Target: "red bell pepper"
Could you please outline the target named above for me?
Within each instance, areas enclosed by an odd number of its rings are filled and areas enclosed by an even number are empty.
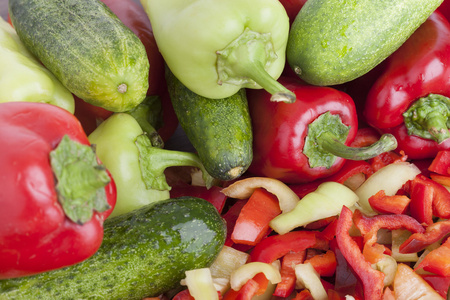
[[[450,21],[450,1],[448,0],[444,0],[438,8],[437,10],[441,13]]]
[[[348,146],[353,140],[357,132],[358,124],[355,106],[351,98],[346,94],[330,87],[322,87],[306,85],[293,78],[280,77],[279,82],[296,94],[297,101],[294,103],[270,102],[270,94],[263,90],[249,90],[247,94],[254,138],[253,147],[254,158],[249,170],[252,174],[278,179],[286,183],[301,183],[308,182],[334,174],[343,166],[345,159],[364,160],[395,148],[397,143],[389,136],[382,137],[377,143],[365,148],[352,148]]]
[[[234,203],[232,205],[222,216],[226,223],[227,227],[227,236],[224,245],[229,246],[231,247],[234,243],[235,242],[231,239],[231,235],[233,231],[234,227],[239,216],[241,210],[245,204],[248,200],[249,199],[242,199],[238,200]]]
[[[292,251],[297,252],[313,247],[318,243],[318,239],[316,237],[316,232],[310,231],[292,231],[282,235],[274,235],[266,237],[253,248],[250,254],[250,261],[254,261],[268,263],[272,263],[277,259]]]
[[[314,299],[310,291],[306,289],[304,289],[296,294],[296,296],[291,300],[314,300]]]
[[[296,17],[300,10],[306,2],[308,0],[280,0],[280,2],[284,7],[291,23],[295,20]]]
[[[386,59],[385,68],[382,74],[371,88],[367,97],[364,112],[367,122],[381,132],[394,134],[398,142],[397,151],[403,150],[409,159],[418,159],[434,157],[439,150],[450,148],[450,135],[447,125],[450,114],[450,56],[450,24],[440,13],[434,12],[399,49]]]
[[[400,253],[411,253],[418,252],[424,249],[428,246],[436,242],[449,235],[450,235],[450,220],[446,220],[431,224],[431,225],[426,227],[425,232],[421,233],[420,232],[412,234],[409,238],[400,245],[399,249]]]
[[[352,219],[353,215],[352,211],[348,208],[344,206],[339,217],[336,232],[336,240],[340,250],[347,261],[362,282],[364,289],[364,299],[369,300],[381,300],[384,286],[384,274],[381,272],[372,268],[370,263],[366,261],[356,242],[352,238],[349,234],[349,230],[351,229],[353,223]]]
[[[306,259],[304,263],[311,263],[316,272],[321,276],[325,277],[329,277],[334,275],[335,273],[337,264],[336,257],[333,251],[329,250],[324,253],[318,254],[315,255],[310,258]]]
[[[0,279],[26,276],[64,267],[80,262],[90,257],[98,250],[103,238],[103,222],[111,213],[116,201],[116,192],[114,182],[104,167],[99,162],[78,120],[67,111],[49,104],[25,102],[0,103],[0,143],[3,147],[0,156],[2,171],[0,183],[0,242]]]
[[[449,293],[450,283],[450,276],[445,277],[432,274],[421,274],[421,277],[437,292],[445,299],[447,299],[448,291]]]
[[[241,210],[232,232],[231,238],[235,243],[251,245],[253,246],[260,242],[262,238],[266,237],[272,230],[269,226],[269,222],[275,217],[281,213],[281,211],[278,198],[274,195],[262,188],[255,189],[247,202]]]
[[[446,277],[450,276],[450,239],[447,239],[447,241],[437,248],[429,252],[420,263],[416,266],[415,270],[420,269],[442,276]]]
[[[201,198],[206,200],[212,204],[216,208],[219,213],[221,213],[224,207],[226,201],[228,197],[221,192],[222,187],[217,186],[213,186],[209,189],[204,186],[195,186],[185,183],[178,183],[171,186],[170,195],[171,198],[175,198],[183,196],[189,196]]]

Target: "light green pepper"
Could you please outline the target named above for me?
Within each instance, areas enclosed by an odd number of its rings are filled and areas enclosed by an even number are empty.
[[[164,171],[167,167],[176,166],[191,166],[199,168],[202,172],[205,183],[209,187],[214,184],[214,179],[206,172],[197,155],[193,153],[163,149],[152,145],[153,136],[158,142],[156,131],[150,132],[144,132],[135,118],[127,113],[116,113],[101,123],[89,136],[89,141],[94,145],[98,157],[110,172],[116,185],[117,193],[117,202],[111,216],[119,215],[133,210],[150,203],[170,198],[170,187],[166,181]]]
[[[229,97],[237,93],[240,88],[252,88],[257,89],[262,87],[272,94],[272,101],[295,102],[295,95],[276,81],[284,69],[285,63],[285,54],[289,30],[289,19],[283,5],[277,0],[190,0],[140,0],[150,19],[157,45],[169,68],[178,79],[192,91],[204,97],[216,99]]]
[[[55,105],[63,108],[74,114],[74,100],[73,96],[50,71],[45,68],[26,48],[20,40],[13,27],[0,17],[0,103],[5,102],[19,101],[34,102],[43,102]]]

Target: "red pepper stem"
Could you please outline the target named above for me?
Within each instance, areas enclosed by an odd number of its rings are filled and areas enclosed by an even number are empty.
[[[366,160],[377,156],[382,153],[390,151],[396,149],[397,145],[397,141],[395,137],[391,134],[383,134],[378,141],[369,146],[365,147],[351,147],[346,145],[337,139],[333,133],[327,131],[322,133],[316,138],[316,142],[325,150],[334,155],[339,157],[351,160]]]
[[[403,114],[405,126],[407,127],[409,135],[415,135],[425,139],[429,139],[441,143],[450,137],[450,133],[448,128],[450,123],[450,99],[445,96],[437,94],[430,94],[415,101],[405,113]]]

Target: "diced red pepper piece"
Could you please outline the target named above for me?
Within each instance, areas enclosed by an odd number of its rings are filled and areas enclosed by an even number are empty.
[[[224,296],[223,295],[223,300],[251,300],[257,293],[259,289],[259,285],[258,282],[252,279],[250,279],[240,288],[239,292],[232,289],[228,290]]]
[[[234,243],[231,238],[231,235],[233,231],[235,224],[241,210],[247,201],[247,199],[241,199],[243,200],[238,200],[230,207],[226,213],[222,215],[222,216],[226,223],[227,227],[227,236],[225,241],[225,245],[231,247]]]
[[[296,296],[291,300],[314,300],[313,296],[312,295],[309,290],[305,289],[296,294]]]
[[[411,199],[405,195],[391,195],[393,196],[386,195],[384,190],[381,190],[372,196],[368,200],[370,205],[373,209],[379,213],[386,214],[403,214],[407,209]]]
[[[424,249],[428,246],[436,242],[450,234],[450,220],[443,221],[434,223],[426,228],[425,232],[421,233],[420,232],[412,234],[407,240],[400,245],[399,250],[400,253],[413,253],[418,252]]]
[[[191,296],[188,289],[186,289],[177,293],[173,298],[173,300],[195,300],[195,298]]]
[[[447,241],[437,248],[429,252],[424,258],[417,266],[415,269],[422,269],[429,272],[442,276],[450,276],[450,239],[447,239]]]
[[[351,210],[344,206],[341,211],[338,221],[336,232],[336,240],[340,250],[347,261],[362,282],[364,289],[364,299],[369,300],[381,300],[384,286],[383,282],[385,275],[381,272],[372,268],[370,263],[366,261],[356,242],[352,238],[349,234],[349,231],[353,224],[352,220],[353,214]]]
[[[238,217],[231,236],[232,242],[249,245],[255,245],[263,238],[269,234],[272,230],[269,226],[269,222],[275,217],[281,213],[281,211],[278,198],[274,195],[262,188],[256,188],[253,192],[246,204],[242,208]]]
[[[387,165],[400,161],[406,161],[407,157],[402,152],[400,155],[392,151],[388,152],[385,152],[369,160],[369,162],[374,172],[378,171],[378,170]]]
[[[336,261],[336,257],[333,251],[329,250],[324,253],[315,255],[312,257],[305,260],[305,263],[311,263],[316,272],[321,276],[326,277],[333,276],[336,270],[337,263]]]
[[[295,288],[296,283],[295,266],[296,265],[304,262],[305,256],[305,250],[297,252],[292,252],[288,253],[283,257],[280,271],[281,277],[281,282],[278,283],[273,294],[275,296],[281,297],[285,298],[292,294]]]
[[[450,287],[450,276],[445,277],[432,274],[421,274],[420,276],[437,292],[445,299],[447,299],[448,291]]]
[[[436,156],[431,163],[428,169],[429,171],[437,173],[442,175],[449,176],[450,174],[450,150],[440,150],[436,155]]]
[[[407,183],[406,187],[411,199],[410,206],[410,215],[420,222],[429,225],[433,223],[433,206],[433,200],[434,188],[430,183],[431,179],[428,178],[423,175],[419,174],[412,180]]]
[[[317,233],[312,231],[292,231],[282,235],[274,235],[266,237],[255,246],[250,254],[250,261],[256,261],[270,263],[292,251],[297,252],[310,248],[316,245],[318,239],[316,237]]]

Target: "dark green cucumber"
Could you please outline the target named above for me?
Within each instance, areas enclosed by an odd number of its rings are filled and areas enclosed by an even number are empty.
[[[112,111],[128,111],[141,102],[145,97],[148,87],[149,64],[145,48],[139,38],[127,27],[120,20],[106,5],[99,0],[9,0],[9,13],[13,24],[20,38],[29,50],[74,94],[85,101]]]
[[[82,263],[61,269],[27,277],[0,281],[0,299],[28,300],[37,299],[56,299],[60,300],[79,299],[141,299],[147,296],[155,296],[178,286],[181,279],[185,277],[185,270],[207,267],[214,261],[223,246],[226,234],[226,228],[223,220],[213,205],[203,199],[188,197],[182,197],[158,202],[123,215],[108,219],[104,222],[104,239],[102,245],[96,254]]]
[[[205,168],[212,177],[222,180],[232,180],[242,175],[248,168],[253,158],[252,143],[253,139],[251,123],[245,90],[241,89],[238,93],[230,97],[222,99],[211,99],[203,97],[191,91],[185,86],[167,69],[166,77],[171,100],[180,125],[185,132],[187,137],[197,152],[199,157]]]
[[[316,85],[334,85],[348,82],[365,74],[386,58],[402,45],[406,40],[428,17],[443,1],[437,0],[308,0],[298,14],[292,25],[288,39],[287,52],[287,60],[290,66],[304,81]]]

